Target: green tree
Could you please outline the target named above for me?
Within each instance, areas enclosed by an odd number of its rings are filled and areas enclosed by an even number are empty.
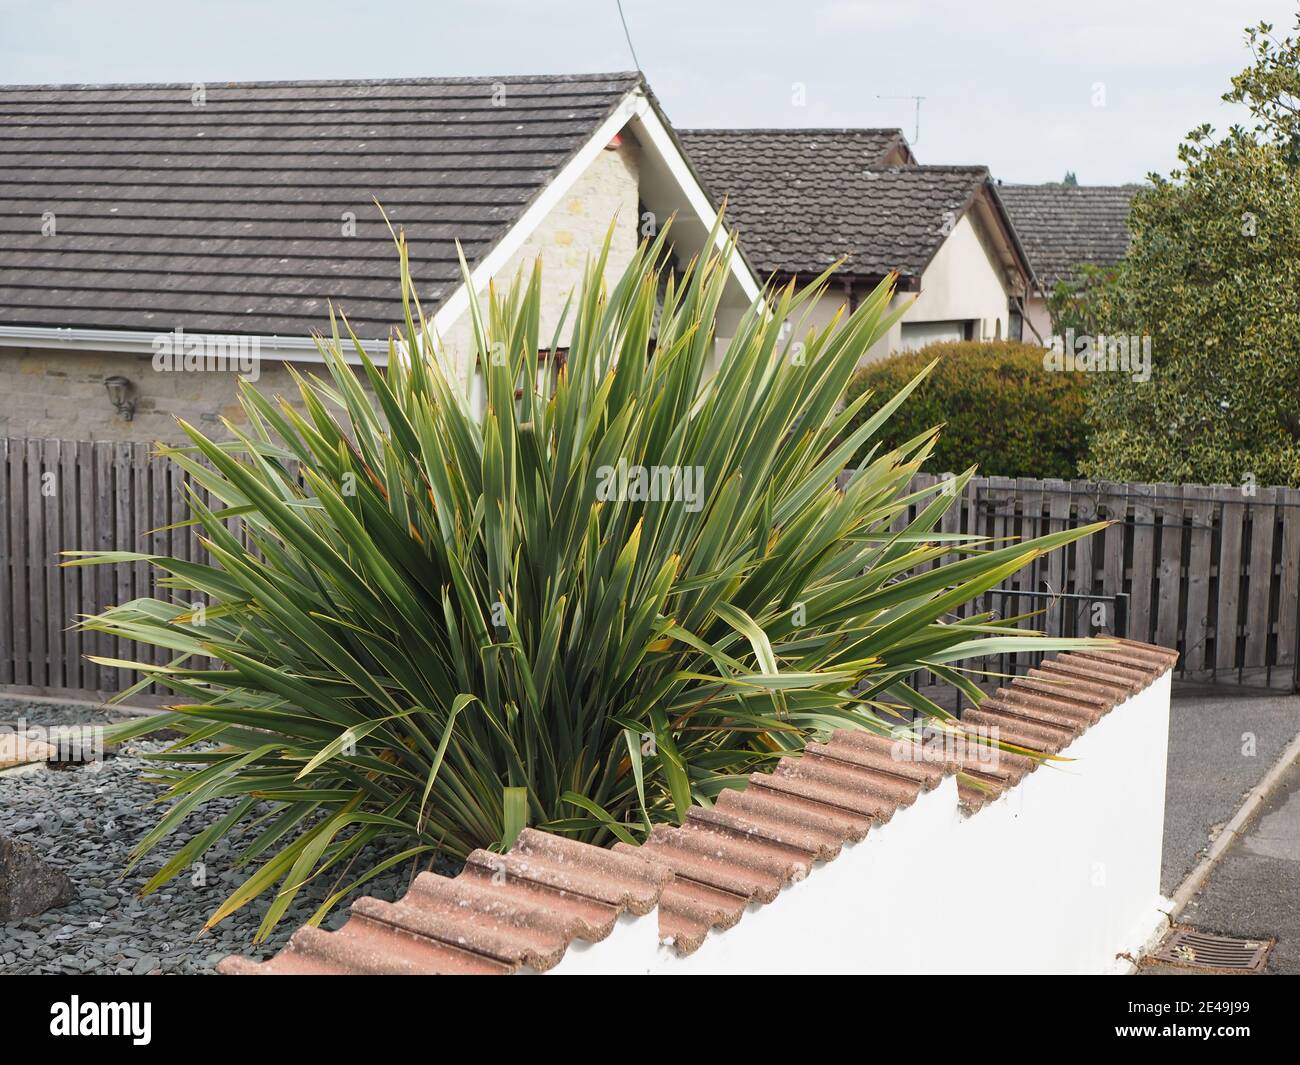
[[[1300,165],[1300,36],[1277,40],[1269,23],[1261,22],[1258,26],[1248,29],[1246,35],[1247,43],[1255,58],[1253,65],[1232,78],[1232,89],[1223,96],[1224,101],[1246,105],[1257,122],[1256,132],[1282,150],[1290,166]],[[1300,31],[1300,17],[1295,28]]]
[[[1123,296],[1118,283],[1118,270],[1114,267],[1105,267],[1090,263],[1080,263],[1074,269],[1072,278],[1058,280],[1046,301],[1054,335],[1061,336],[1070,328],[1077,334],[1099,335],[1107,332],[1115,322],[1124,320],[1125,315],[1119,311],[1119,302]]]
[[[1117,274],[1110,333],[1142,334],[1151,337],[1153,374],[1145,383],[1117,373],[1096,374],[1089,417],[1093,434],[1085,473],[1108,479],[1238,483],[1251,476],[1259,483],[1300,484],[1300,184],[1295,163],[1297,71],[1283,67],[1297,58],[1296,41],[1262,43],[1266,25],[1247,32],[1258,62],[1236,78],[1226,99],[1247,103],[1259,124],[1253,132],[1238,126],[1216,141],[1208,124],[1191,132],[1179,151],[1181,166],[1166,177],[1151,175],[1152,187],[1135,194],[1130,221],[1132,245]]]

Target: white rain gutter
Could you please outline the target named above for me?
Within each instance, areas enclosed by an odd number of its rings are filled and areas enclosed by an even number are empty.
[[[12,326],[0,325],[0,347],[18,347],[71,350],[151,356],[158,350],[156,342],[171,335],[171,330],[120,330],[89,328]],[[211,333],[186,331],[186,337],[206,342],[233,339],[247,343],[255,343],[259,358],[291,362],[322,363],[322,358],[313,337]],[[387,362],[387,341],[367,340],[362,342],[367,352],[381,365]],[[357,365],[360,361],[355,353],[345,349],[345,360]]]

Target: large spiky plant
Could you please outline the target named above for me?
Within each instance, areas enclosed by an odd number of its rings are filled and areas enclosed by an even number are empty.
[[[85,622],[86,627],[175,652],[170,667],[116,661],[180,695],[172,713],[120,730],[120,738],[168,727],[187,737],[157,769],[174,802],[134,853],[137,861],[208,800],[225,800],[210,826],[175,852],[146,886],[151,891],[198,859],[217,839],[242,832],[249,878],[212,917],[212,924],[267,890],[276,894],[258,935],[267,934],[308,879],[355,869],[316,915],[390,863],[436,848],[453,855],[509,842],[525,823],[596,841],[639,838],[654,821],[675,820],[770,761],[840,727],[877,727],[890,705],[945,716],[905,681],[919,667],[974,692],[952,664],[979,654],[1069,644],[1033,637],[984,615],[958,621],[952,611],[1084,528],[1009,546],[934,534],[964,482],[909,496],[905,490],[935,441],[931,431],[888,453],[870,452],[844,489],[836,478],[915,386],[915,381],[849,434],[868,395],[841,409],[840,397],[853,368],[890,325],[891,282],[883,283],[845,320],[821,331],[785,330],[823,287],[773,292],[749,309],[710,374],[730,252],[708,255],[677,278],[667,269],[667,230],[607,288],[603,252],[572,299],[566,360],[540,363],[542,299],[539,273],[470,311],[485,403],[425,328],[399,240],[407,322],[381,370],[339,326],[319,346],[333,381],[299,380],[299,407],[242,388],[247,425],[219,444],[183,422],[193,447],[161,449],[222,504],[211,510],[191,491],[192,519],[205,530],[209,563],[119,552],[92,554],[69,564],[147,562],[165,572],[172,599],[127,602]],[[889,525],[919,501],[919,516],[900,534]]]

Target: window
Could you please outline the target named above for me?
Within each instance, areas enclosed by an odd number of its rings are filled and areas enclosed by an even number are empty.
[[[916,350],[932,343],[967,340],[972,339],[974,322],[970,320],[953,320],[933,322],[906,322],[901,325],[900,349],[905,351]]]

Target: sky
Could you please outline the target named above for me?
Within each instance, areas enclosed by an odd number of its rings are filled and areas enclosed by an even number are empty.
[[[1242,109],[1220,102],[1231,76],[1249,63],[1243,29],[1264,20],[1284,34],[1295,25],[1298,0],[1027,0],[780,0],[622,0],[639,65],[672,122],[679,127],[900,127],[914,140],[916,95],[923,96],[915,152],[922,163],[985,164],[1003,181],[1050,182],[1073,170],[1082,185],[1137,181],[1175,166],[1177,146],[1187,131],[1206,121],[1221,129],[1245,118]],[[0,84],[232,81],[586,72],[634,69],[615,0],[0,0]]]

